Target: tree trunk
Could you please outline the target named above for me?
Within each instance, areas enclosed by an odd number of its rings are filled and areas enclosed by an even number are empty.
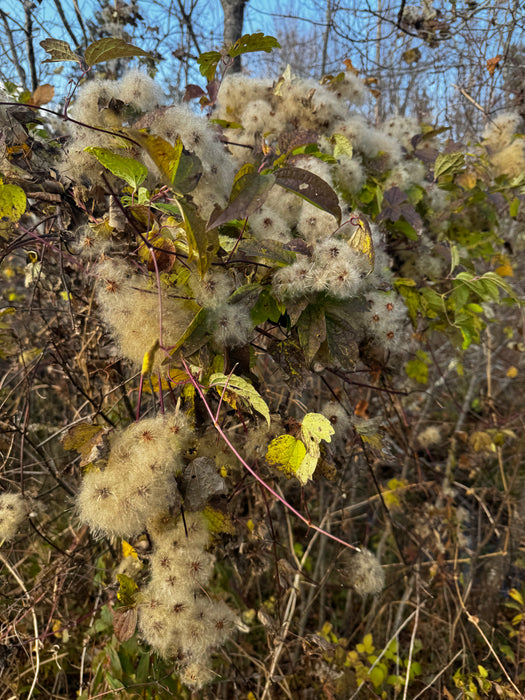
[[[221,0],[221,4],[223,8],[224,16],[224,45],[231,45],[242,36],[244,11],[247,0]],[[233,64],[228,72],[241,72],[241,57],[239,56],[234,59]]]

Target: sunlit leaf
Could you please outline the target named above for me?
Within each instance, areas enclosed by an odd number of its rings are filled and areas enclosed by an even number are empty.
[[[321,414],[315,413],[309,413],[304,416],[301,425],[301,430],[303,439],[306,445],[313,441],[318,443],[322,440],[327,442],[331,442],[331,436],[336,432],[328,418]]]
[[[313,449],[308,450],[295,473],[295,477],[304,485],[311,479],[316,469],[320,455],[319,445],[317,444]]]
[[[461,152],[453,152],[455,153],[439,154],[434,165],[434,177],[436,181],[441,176],[446,174],[450,175],[460,171],[464,167],[465,159],[465,154]]]
[[[148,173],[147,167],[133,158],[122,156],[106,148],[87,146],[84,150],[97,158],[98,161],[114,175],[124,180],[136,191],[145,179]]]
[[[80,63],[82,60],[80,56],[74,53],[66,41],[48,38],[40,42],[40,46],[48,53],[50,54],[50,58],[44,59],[41,63],[45,63],[61,61],[72,61]]]
[[[85,466],[90,463],[106,457],[109,450],[107,435],[108,430],[101,426],[88,423],[80,423],[68,429],[61,439],[61,443],[64,449],[69,451],[72,450],[78,451],[82,458],[80,466]]]
[[[242,36],[238,39],[228,51],[228,55],[233,58],[245,53],[263,51],[269,53],[275,48],[280,48],[280,45],[276,38],[271,36],[267,36],[262,33],[255,33]]]
[[[149,350],[144,354],[142,365],[141,374],[143,376],[148,376],[151,372],[154,364],[155,356],[159,347],[159,341],[157,338]]]
[[[186,372],[182,370],[174,368],[170,368],[169,372],[161,378],[161,389],[165,391],[172,387],[180,385],[185,385],[191,382]],[[159,381],[157,375],[151,375],[151,384],[155,393],[159,392]],[[147,393],[151,393],[150,383],[149,382],[143,385],[143,392]]]
[[[1,222],[17,222],[25,212],[27,204],[27,200],[26,195],[23,189],[17,185],[11,184],[2,184],[0,181],[0,218]]]
[[[367,220],[362,216],[352,216],[349,221],[344,223],[336,232],[338,236],[342,236],[347,239],[348,245],[367,257],[370,265],[370,271],[374,270],[375,254],[370,226]]]
[[[282,435],[270,441],[266,454],[266,459],[270,464],[289,476],[294,476],[301,464],[306,454],[306,448],[303,442],[290,435]]]
[[[217,535],[222,533],[234,535],[236,530],[231,517],[227,513],[207,505],[202,511],[208,527],[209,532],[214,535]]]
[[[201,278],[210,267],[212,257],[218,249],[219,245],[217,231],[213,228],[206,228],[206,224],[199,214],[198,210],[192,202],[180,200],[179,205],[184,218],[184,228],[186,233],[189,250],[189,261],[197,256],[197,266]]]
[[[243,399],[265,418],[269,427],[270,423],[270,413],[267,405],[260,395],[250,383],[243,378],[233,374],[227,375],[220,373],[215,373],[210,377],[208,385],[210,388],[214,387],[218,389],[223,389],[226,387],[227,391],[231,392]],[[219,390],[219,394],[223,393]]]
[[[174,146],[160,136],[135,129],[126,129],[124,132],[132,138],[144,148],[159,170],[162,176],[166,179],[167,183],[171,185],[175,176],[176,172],[183,148],[182,143],[179,138]]]
[[[334,148],[333,153],[334,157],[337,158],[341,155],[345,155],[352,158],[353,154],[353,148],[352,143],[345,135],[338,133],[334,133],[331,137],[330,142],[332,143]]]
[[[87,47],[85,54],[85,60],[88,66],[92,66],[96,64],[110,60],[140,56],[151,57],[149,53],[124,41],[123,39],[114,37],[107,37],[96,41]]]
[[[136,559],[138,558],[137,552],[133,546],[125,540],[122,540],[122,553],[124,558],[130,556]]]
[[[217,51],[210,51],[208,52],[201,53],[197,60],[200,72],[208,81],[212,81],[215,77],[218,64],[222,57],[221,53]]]
[[[132,578],[124,574],[117,574],[116,577],[119,583],[119,589],[117,593],[117,598],[122,604],[127,606],[135,604],[136,595],[138,590],[138,586]]]
[[[40,106],[49,102],[53,99],[55,90],[54,86],[50,84],[46,83],[38,86],[33,93],[28,103],[28,104],[36,106]]]

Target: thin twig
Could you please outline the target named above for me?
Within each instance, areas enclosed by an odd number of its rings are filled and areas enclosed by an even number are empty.
[[[215,428],[228,447],[241,463],[260,484],[290,511],[310,528],[335,541],[342,545],[355,551],[360,552],[360,548],[350,544],[326,531],[313,523],[298,511],[273,489],[257,474],[253,468],[249,466],[233,445],[216,420],[212,410],[204,395],[202,388],[195,379],[184,358],[181,358],[182,363],[191,382],[202,400]]]
[[[40,660],[39,647],[40,643],[39,636],[38,624],[35,609],[30,596],[25,586],[23,581],[16,571],[9,563],[0,552],[0,560],[9,571],[23,591],[30,605],[31,614],[33,619],[33,624],[35,639],[35,645],[34,649],[35,653],[36,665],[35,671],[32,683],[29,691],[26,700],[30,700],[35,689],[39,674],[40,666]]]

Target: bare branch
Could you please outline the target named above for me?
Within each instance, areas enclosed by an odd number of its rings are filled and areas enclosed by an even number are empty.
[[[17,72],[21,85],[25,89],[27,89],[27,77],[24,69],[19,60],[12,31],[7,21],[8,17],[4,11],[0,9],[0,14],[9,45],[11,57],[11,60]]]
[[[32,0],[24,0],[23,6],[24,10],[25,22],[24,27],[26,48],[31,78],[31,88],[33,92],[38,87],[38,81],[33,43],[33,29],[32,12],[35,6]]]

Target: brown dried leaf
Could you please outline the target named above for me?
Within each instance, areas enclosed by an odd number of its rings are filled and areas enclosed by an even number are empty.
[[[124,642],[130,639],[133,635],[135,631],[137,623],[137,611],[136,607],[122,607],[112,610],[113,624],[115,635],[120,642]]]
[[[53,99],[55,90],[51,84],[42,84],[37,87],[27,104],[38,107],[49,102]]]

